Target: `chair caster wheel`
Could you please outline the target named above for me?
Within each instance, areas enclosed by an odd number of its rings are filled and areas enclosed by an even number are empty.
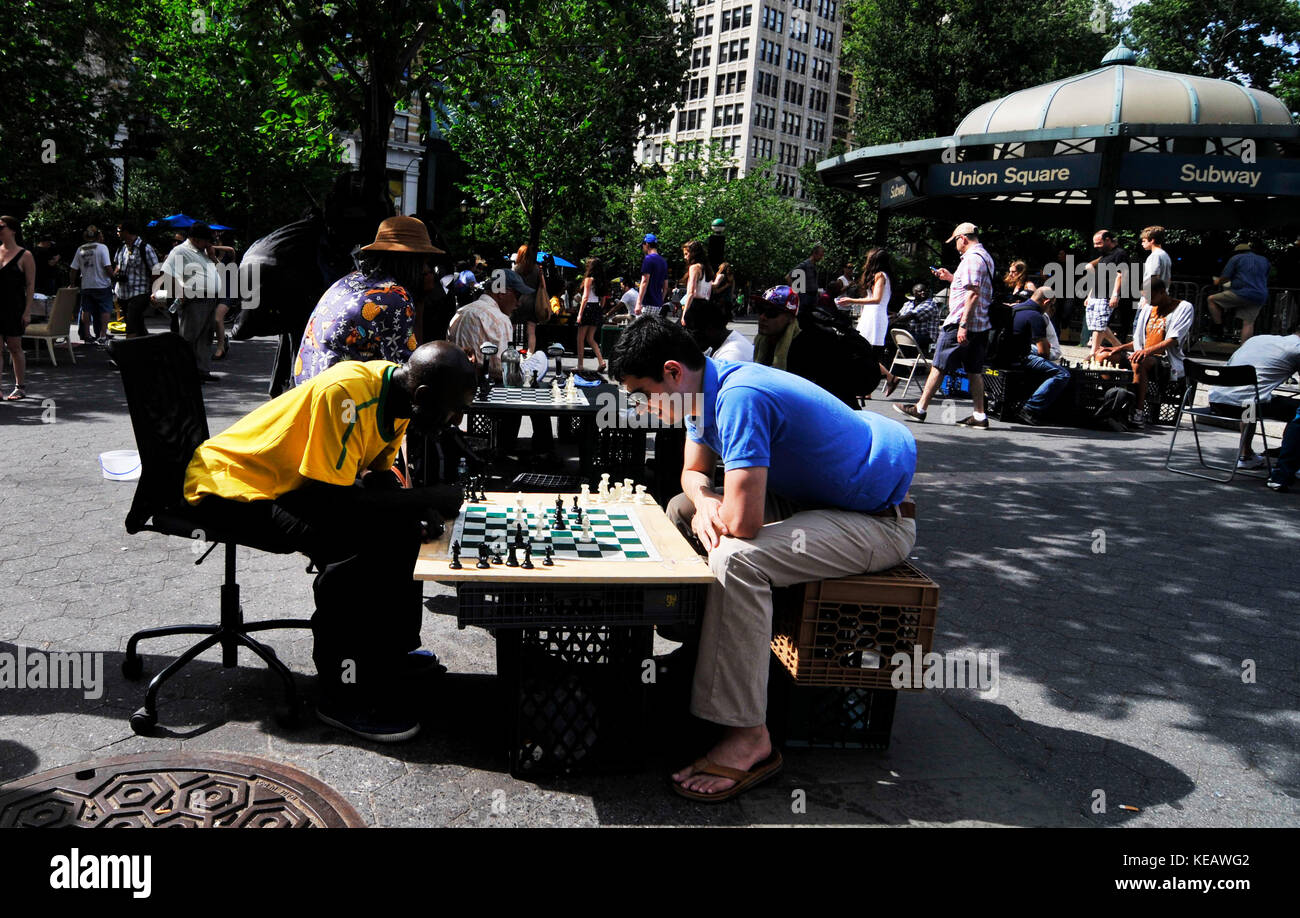
[[[139,679],[143,672],[143,662],[141,657],[137,655],[135,656],[128,656],[123,659],[121,666],[121,670],[124,677],[132,682]]]
[[[146,736],[151,735],[157,721],[156,715],[149,713],[146,708],[141,708],[131,715],[129,722],[132,729],[137,735]]]

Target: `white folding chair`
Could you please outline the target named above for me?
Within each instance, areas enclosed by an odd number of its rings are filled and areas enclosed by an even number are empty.
[[[895,375],[894,370],[898,365],[910,369],[902,396],[905,399],[918,371],[929,372],[930,362],[925,356],[918,342],[908,330],[901,328],[892,328],[889,333],[896,349],[889,370],[890,375]],[[922,387],[921,383],[917,383],[919,392]],[[905,348],[909,350],[910,354],[904,353]]]

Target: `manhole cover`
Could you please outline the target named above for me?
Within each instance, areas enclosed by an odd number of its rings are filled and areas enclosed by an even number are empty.
[[[161,753],[124,756],[66,766],[0,786],[0,828],[21,827],[145,828],[198,827],[258,828],[365,827],[364,821],[348,802],[321,781],[295,768],[249,756],[226,754]]]

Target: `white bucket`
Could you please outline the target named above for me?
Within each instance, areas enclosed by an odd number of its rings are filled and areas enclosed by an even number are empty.
[[[138,452],[134,450],[118,450],[101,453],[99,457],[103,478],[113,481],[132,481],[140,478],[141,470],[141,462]]]

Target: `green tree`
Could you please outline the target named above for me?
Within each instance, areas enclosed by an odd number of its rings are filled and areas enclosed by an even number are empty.
[[[1300,5],[1293,0],[1148,0],[1133,7],[1125,25],[1142,65],[1176,72],[1234,81],[1280,95],[1293,113],[1300,109],[1300,86],[1295,72],[1300,61]]]
[[[454,82],[445,80],[444,134],[472,170],[465,190],[487,209],[498,231],[516,228],[530,244],[537,245],[549,224],[558,217],[579,224],[578,234],[589,234],[601,223],[610,188],[625,186],[634,168],[634,140],[639,129],[665,125],[688,67],[691,39],[686,20],[674,22],[665,4],[613,4],[599,0],[543,0],[521,21],[510,20],[500,32],[490,32],[485,54],[460,57]]]
[[[0,147],[5,205],[20,211],[41,193],[78,196],[110,191],[113,178],[109,149],[123,113],[121,93],[114,79],[121,48],[119,37],[107,24],[127,15],[131,5],[123,0],[68,0],[58,3],[37,3],[30,0],[13,0],[0,4],[0,57],[6,74],[0,100]]]
[[[1095,7],[1093,0],[1062,0],[1047,4],[1031,0],[1001,0],[997,4],[974,0],[847,0],[842,66],[850,68],[856,80],[858,98],[854,129],[856,146],[905,141],[950,134],[962,117],[982,103],[1014,91],[1096,68],[1112,43],[1108,2]]]
[[[243,0],[212,0],[200,9],[187,0],[145,0],[122,31],[132,49],[127,94],[131,109],[160,140],[139,165],[128,186],[170,197],[161,201],[136,201],[237,225],[254,235],[298,216],[305,202],[321,194],[340,165],[341,153],[334,129],[339,119],[331,97],[318,86],[303,85],[298,77],[303,65],[293,52],[281,49],[243,17]]]
[[[734,163],[715,146],[705,158],[676,161],[661,175],[646,179],[632,199],[631,216],[637,235],[654,231],[661,240],[660,251],[668,260],[675,277],[685,270],[679,246],[692,239],[706,240],[716,217],[727,221],[726,256],[742,283],[765,285],[779,283],[797,263],[806,257],[812,245],[830,235],[828,224],[819,214],[778,193],[767,171],[771,163],[757,165],[742,177],[731,179],[728,174]]]

